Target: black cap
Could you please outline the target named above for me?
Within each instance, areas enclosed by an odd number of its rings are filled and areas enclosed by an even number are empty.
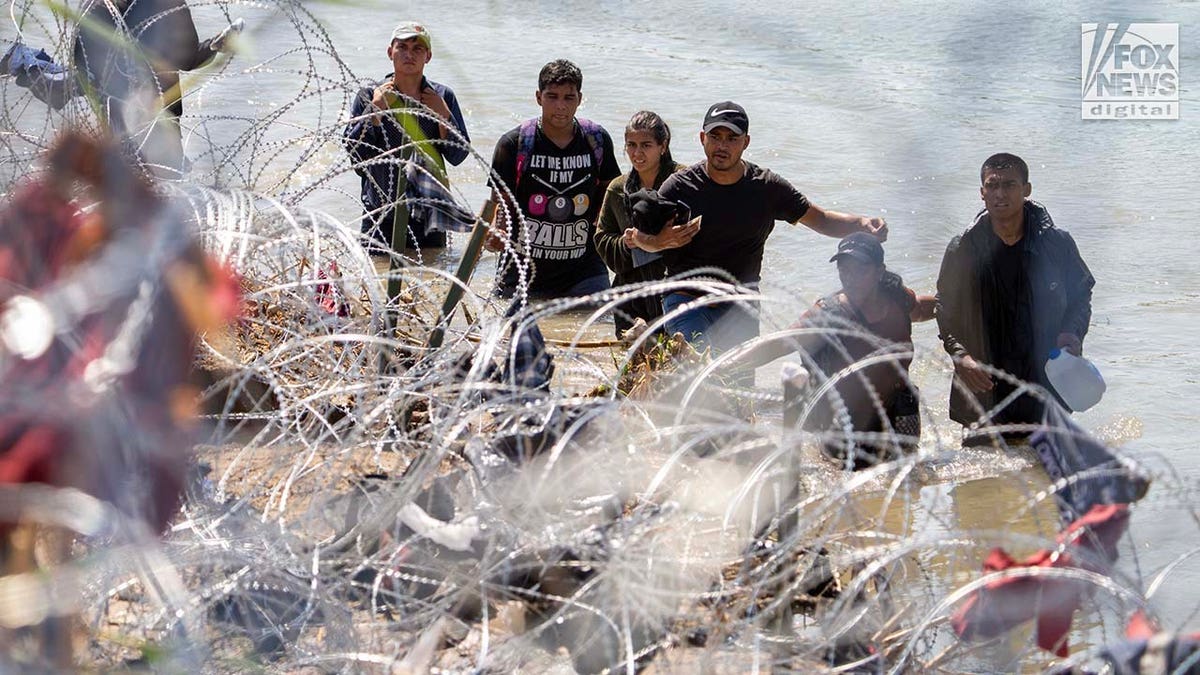
[[[718,127],[727,127],[739,135],[747,134],[749,123],[747,113],[743,107],[731,101],[723,101],[713,105],[708,109],[703,122],[702,130],[707,133]]]
[[[856,232],[845,237],[839,242],[837,252],[829,261],[834,262],[844,256],[852,257],[865,262],[880,265],[884,265],[884,250],[878,239],[871,234],[864,232]]]

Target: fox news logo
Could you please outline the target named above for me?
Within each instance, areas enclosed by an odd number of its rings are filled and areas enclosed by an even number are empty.
[[[1081,25],[1082,41],[1082,119],[1179,119],[1179,68],[1178,23],[1085,23]]]

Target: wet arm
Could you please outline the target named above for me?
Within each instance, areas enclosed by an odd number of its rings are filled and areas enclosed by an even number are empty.
[[[809,204],[808,208],[798,221],[816,232],[830,237],[841,238],[856,232],[862,231],[878,235],[882,241],[886,239],[886,224],[880,218],[870,218],[824,209],[814,204]]]
[[[936,314],[936,306],[937,300],[936,296],[926,295],[915,295],[916,301],[910,313],[910,319],[914,322],[924,322],[934,319]]]
[[[775,360],[800,352],[815,353],[821,346],[822,337],[813,331],[799,334],[785,334],[798,329],[813,328],[814,320],[821,310],[815,306],[803,314],[799,320],[782,334],[772,334],[759,339],[750,351],[739,360],[737,364],[753,368],[761,367]]]

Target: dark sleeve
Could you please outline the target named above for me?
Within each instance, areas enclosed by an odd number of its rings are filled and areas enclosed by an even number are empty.
[[[617,162],[613,142],[608,132],[602,130],[603,148],[603,160],[599,172],[600,185],[607,185],[614,179],[621,175],[621,171]]]
[[[386,141],[383,131],[383,124],[377,126],[371,123],[371,117],[362,117],[371,107],[371,98],[373,90],[368,87],[359,90],[354,99],[351,110],[351,120],[345,128],[343,133],[345,145],[354,164],[358,164],[374,158],[386,150]]]
[[[775,220],[781,220],[793,224],[805,215],[809,207],[809,200],[794,186],[790,182],[771,172],[769,180],[772,209]]]
[[[188,71],[196,70],[200,68],[216,57],[218,52],[212,48],[212,43],[220,36],[220,32],[218,35],[211,37],[199,42],[195,51],[189,55],[189,59],[179,65],[179,70]]]
[[[956,236],[948,245],[942,261],[936,286],[936,295],[935,316],[939,331],[939,336],[947,353],[954,357],[961,357],[968,354],[966,347],[962,344],[960,336],[966,295],[969,292],[966,275],[962,272],[965,265],[965,254],[962,249],[962,236]]]
[[[623,241],[623,233],[628,226],[629,221],[623,196],[623,182],[615,178],[609,184],[606,190],[594,234],[594,241],[597,251],[606,264],[614,273],[623,274],[631,272],[634,268],[632,254]]]
[[[676,172],[667,177],[658,189],[658,193],[661,198],[672,201],[678,201],[680,197],[681,187],[681,172]]]
[[[498,141],[494,150],[491,166],[494,172],[489,178],[488,184],[501,199],[505,199],[504,194],[498,187],[497,179],[516,194],[516,156],[519,130],[504,134]]]
[[[1070,234],[1060,230],[1064,249],[1063,264],[1063,274],[1068,293],[1067,304],[1060,332],[1071,333],[1082,340],[1086,335],[1090,324],[1092,291],[1095,284],[1094,278],[1079,252],[1076,244]]]
[[[660,197],[672,201],[680,201],[681,195],[687,190],[684,190],[685,182],[681,179],[685,172],[677,172],[667,177],[658,190]],[[682,253],[692,245],[690,243],[681,247],[661,250],[661,258],[666,264],[669,270],[676,267],[684,258]],[[690,207],[695,208],[695,204],[691,204],[688,199],[681,200]],[[693,218],[700,214],[692,211]]]
[[[460,144],[452,136],[448,136],[447,141],[440,144],[439,150],[444,158],[453,165],[459,165],[468,157],[470,138],[455,93],[448,87],[443,86],[443,90],[440,94],[451,113],[453,125],[462,136],[466,144]]]

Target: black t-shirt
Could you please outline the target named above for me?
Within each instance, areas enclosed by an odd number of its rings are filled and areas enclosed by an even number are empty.
[[[544,136],[539,125],[518,185],[516,171],[520,126],[508,132],[497,142],[492,163],[493,169],[512,190],[526,219],[527,231],[521,234],[514,227],[508,235],[520,248],[527,245],[532,261],[532,279],[528,292],[541,295],[563,293],[582,280],[607,273],[607,268],[595,250],[593,240],[594,225],[600,210],[605,188],[612,179],[620,175],[611,138],[606,132],[601,133],[603,150],[602,165],[597,167],[592,145],[577,124],[575,137],[566,148],[561,148]],[[518,270],[513,261],[501,262],[503,287],[514,289],[518,280]]]
[[[1024,239],[1013,245],[1007,245],[992,232],[990,269],[992,282],[996,286],[991,296],[1000,299],[992,309],[989,334],[991,338],[992,365],[999,367],[1019,377],[1027,379],[1034,375],[1030,364],[1029,345],[1033,345],[1033,333],[1028,290]]]
[[[691,210],[692,216],[703,216],[700,230],[690,243],[680,248],[662,251],[670,275],[708,266],[723,268],[745,285],[760,281],[762,258],[766,240],[777,220],[795,222],[808,211],[809,200],[787,181],[771,171],[745,161],[746,171],[741,180],[731,185],[719,185],[709,177],[702,162],[670,176],[658,191],[664,198],[685,203]]]

